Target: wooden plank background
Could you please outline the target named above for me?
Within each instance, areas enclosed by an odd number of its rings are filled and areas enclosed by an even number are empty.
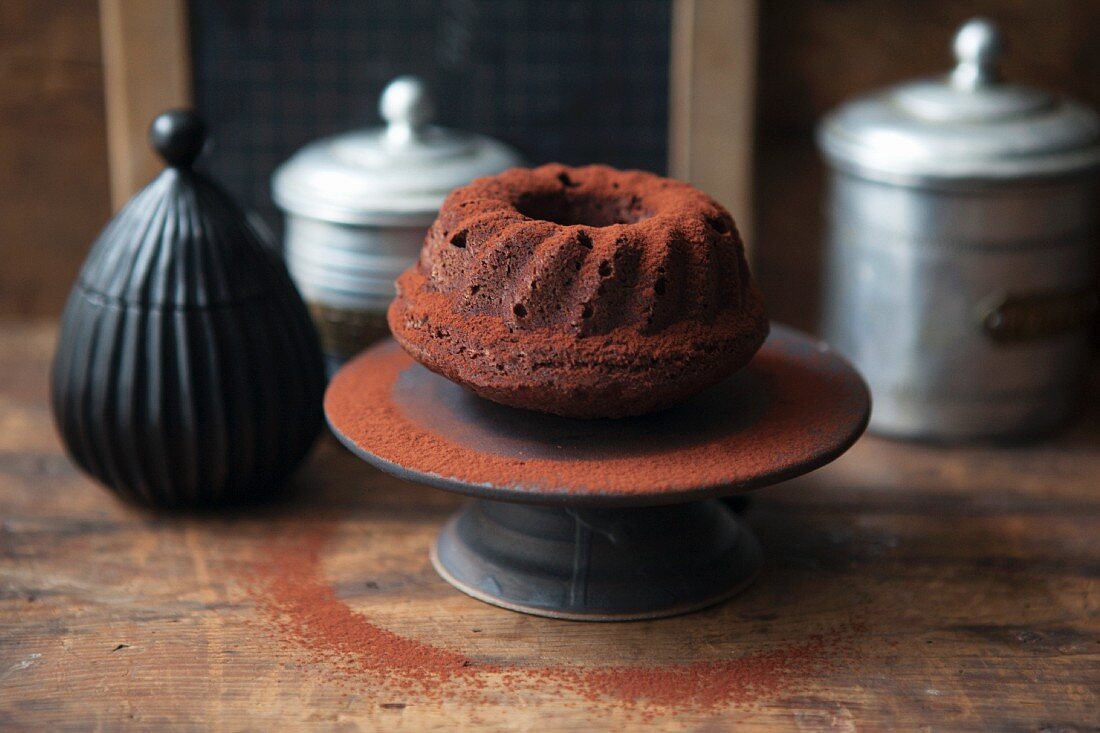
[[[52,0],[47,4],[31,0],[4,0],[0,5],[0,318],[59,314],[63,301],[92,240],[109,217],[108,186],[102,71],[96,0]]]
[[[765,548],[766,566],[757,583],[736,599],[706,611],[652,623],[590,624],[534,618],[488,606],[454,591],[433,573],[426,552],[443,520],[463,501],[446,493],[389,479],[325,438],[295,479],[296,498],[274,506],[223,516],[162,517],[124,506],[77,472],[61,453],[46,410],[45,369],[54,336],[48,325],[0,327],[0,536],[0,730],[292,730],[306,727],[333,730],[807,730],[1094,731],[1100,724],[1100,401],[1091,399],[1091,412],[1054,440],[1034,447],[938,449],[864,438],[849,454],[820,472],[756,494],[746,516]],[[658,706],[606,691],[586,692],[584,670],[611,664],[646,668],[726,659],[734,692],[714,705],[698,705],[690,694]],[[495,664],[509,671],[419,687],[387,667],[362,672],[360,658],[378,653],[355,631],[369,626],[465,655],[473,665]],[[316,607],[338,607],[354,622],[345,636],[307,618]],[[270,587],[315,587],[302,605],[281,603]],[[578,670],[571,684],[532,671],[549,665]]]
[[[668,174],[699,187],[724,204],[735,215],[740,235],[749,244],[748,253],[752,261],[753,223],[753,167],[757,46],[759,9],[756,0],[673,0],[670,74]]]
[[[189,27],[185,0],[100,0],[100,28],[102,37],[108,143],[112,209],[117,210],[160,172],[164,164],[149,144],[147,132],[152,119],[163,110],[190,106],[192,102]]]
[[[1100,65],[1100,45],[1093,41],[1100,22],[1100,3],[1084,0],[1053,0],[1039,4],[1026,0],[931,0],[917,4],[900,0],[787,0],[760,4],[755,217],[756,268],[766,289],[793,279],[803,286],[771,304],[776,319],[804,326],[814,325],[818,292],[822,168],[810,138],[813,123],[822,113],[855,94],[918,75],[938,73],[950,67],[949,41],[954,29],[971,15],[986,14],[999,20],[1011,46],[1004,68],[1007,76],[1075,96],[1100,108],[1100,88],[1094,76]],[[0,10],[0,318],[58,314],[79,264],[109,213],[102,70],[97,0],[52,0],[47,11],[36,0],[5,0]]]

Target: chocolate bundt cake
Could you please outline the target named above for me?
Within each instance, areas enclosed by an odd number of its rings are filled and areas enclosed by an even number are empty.
[[[621,171],[602,165],[573,168],[552,164],[532,169],[513,169],[451,192],[426,238],[418,263],[402,274],[388,316],[394,337],[408,353],[425,366],[491,400],[508,405],[573,417],[623,417],[661,409],[716,383],[745,365],[764,341],[769,329],[762,298],[748,271],[741,242],[729,213],[709,196],[687,184],[639,171]]]

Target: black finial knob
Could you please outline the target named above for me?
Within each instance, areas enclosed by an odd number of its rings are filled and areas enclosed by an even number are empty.
[[[155,118],[150,128],[150,139],[153,146],[168,165],[175,167],[189,167],[202,152],[207,138],[206,124],[193,110],[179,109],[163,112]]]

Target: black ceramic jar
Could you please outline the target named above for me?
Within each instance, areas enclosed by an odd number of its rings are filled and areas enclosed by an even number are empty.
[[[267,237],[216,183],[191,167],[205,145],[205,126],[192,112],[174,110],[155,119],[150,138],[168,167],[117,214],[95,243],[65,308],[52,375],[52,409],[61,436],[75,463],[126,499],[165,508],[203,508],[258,499],[274,494],[309,449],[322,424],[323,365],[317,337],[305,307]]]

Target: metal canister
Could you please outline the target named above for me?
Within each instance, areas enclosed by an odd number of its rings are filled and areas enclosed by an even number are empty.
[[[1100,167],[1100,116],[1081,104],[1038,90],[1004,82],[996,71],[1003,44],[997,28],[984,18],[966,22],[953,39],[957,67],[945,77],[908,83],[857,99],[828,114],[818,128],[818,143],[832,169],[829,203],[823,328],[826,338],[862,370],[875,398],[870,429],[884,434],[941,441],[1021,438],[1042,432],[1068,417],[1080,394],[1089,354],[1089,325],[1097,310],[1097,184]]]
[[[285,249],[288,267],[316,322],[330,370],[386,332],[385,312],[394,295],[393,280],[416,260],[425,234],[447,193],[477,177],[491,175],[520,163],[520,156],[511,148],[491,138],[432,126],[433,104],[421,79],[401,76],[389,83],[380,100],[380,113],[387,125],[323,139],[305,146],[274,172],[272,183],[274,200],[286,214]]]

